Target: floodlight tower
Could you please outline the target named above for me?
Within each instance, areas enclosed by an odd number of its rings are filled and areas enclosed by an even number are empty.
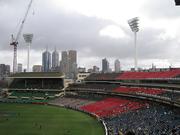
[[[30,60],[29,61],[30,55],[30,47],[32,42],[33,34],[23,34],[23,36],[28,48],[27,55],[27,72],[30,72],[29,68],[29,64]]]
[[[139,30],[138,23],[139,19],[140,18],[137,17],[133,18],[129,20],[128,19],[128,23],[132,31],[133,33],[134,31],[134,39],[135,53],[135,67],[134,65],[136,72],[138,68],[137,65],[138,61],[137,63],[137,43],[136,45],[137,41],[137,33]]]

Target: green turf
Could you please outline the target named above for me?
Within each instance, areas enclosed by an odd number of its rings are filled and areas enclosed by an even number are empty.
[[[63,108],[55,107],[52,106],[23,104],[4,104],[0,103],[0,135],[103,135],[104,131],[102,125],[95,119],[83,113]]]

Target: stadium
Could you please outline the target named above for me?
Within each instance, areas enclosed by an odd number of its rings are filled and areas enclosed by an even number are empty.
[[[68,87],[64,87],[64,77],[59,73],[52,72],[48,73],[21,73],[12,75],[8,79],[8,88],[2,88],[0,102],[0,120],[2,124],[0,124],[0,134],[24,134],[46,134],[79,135],[83,134],[90,135],[99,135],[103,134],[110,135],[135,134],[140,135],[180,135],[180,69],[173,68],[159,71],[126,71],[119,73],[94,73],[89,75],[83,82],[70,84]],[[19,123],[13,126],[12,123]],[[9,125],[10,130],[6,130]]]

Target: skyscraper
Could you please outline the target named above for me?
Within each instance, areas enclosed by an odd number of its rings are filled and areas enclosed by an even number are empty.
[[[61,56],[62,54],[62,59],[60,63],[61,71],[65,74],[67,78],[72,78],[73,80],[76,76],[77,72],[77,52],[74,50],[69,50],[68,52],[66,51],[62,51]]]
[[[52,54],[52,70],[55,71],[56,71],[56,70],[59,65],[59,54],[56,49],[55,49],[53,53]]]
[[[43,51],[42,58],[42,64],[43,72],[47,72],[51,71],[51,54],[47,49],[44,53]]]
[[[10,65],[0,64],[0,78],[3,77],[8,76],[10,73]]]
[[[103,60],[102,58],[102,71],[103,73],[107,73],[109,70],[109,63],[105,57]]]
[[[66,76],[67,74],[69,70],[68,66],[69,68],[68,63],[68,56],[67,51],[62,51],[61,54],[61,59],[60,66],[61,72],[63,72]]]
[[[114,71],[117,73],[121,72],[120,71],[120,62],[117,58],[114,63]]]
[[[77,73],[77,52],[74,50],[70,50],[68,51],[69,57],[68,56],[69,60],[69,77],[71,78],[75,78]]]
[[[22,70],[23,68],[21,63],[18,63],[18,73],[22,72]]]

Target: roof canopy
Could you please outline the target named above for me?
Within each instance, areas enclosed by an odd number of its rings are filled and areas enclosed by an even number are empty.
[[[58,72],[25,72],[23,73],[19,73],[13,74],[10,76],[8,77],[11,78],[64,78],[63,74]]]

